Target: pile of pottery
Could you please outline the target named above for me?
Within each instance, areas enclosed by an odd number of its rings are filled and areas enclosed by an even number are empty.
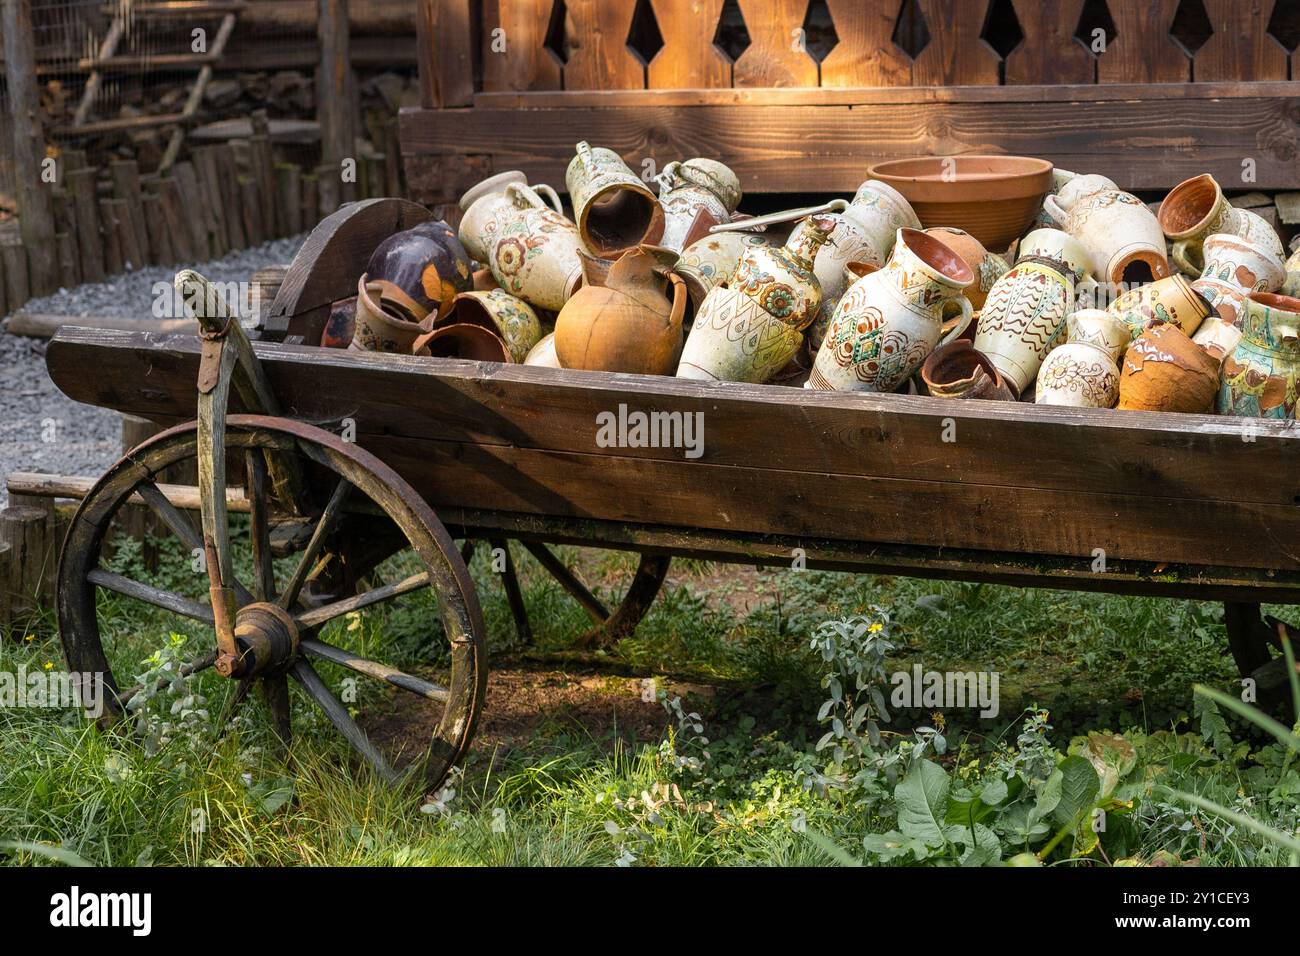
[[[925,227],[899,188],[868,179],[851,199],[759,217],[740,215],[740,180],[721,162],[700,158],[668,164],[653,190],[613,151],[579,143],[565,174],[571,218],[555,190],[511,171],[487,179],[462,196],[457,234],[444,223],[427,223],[393,237],[376,250],[358,288],[353,325],[331,322],[324,344],[575,369],[666,375],[709,381],[785,384],[820,390],[923,394],[942,398],[1295,418],[1300,354],[1300,252],[1284,264],[1282,242],[1263,218],[1230,204],[1211,175],[1198,176],[1175,187],[1155,212],[1107,178],[1057,170],[1028,231],[1004,250],[989,250],[959,222]]]

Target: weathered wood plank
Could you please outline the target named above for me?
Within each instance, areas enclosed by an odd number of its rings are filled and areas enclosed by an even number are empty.
[[[626,44],[637,0],[566,0],[567,18],[565,32],[569,54],[563,73],[565,88],[574,90],[591,89],[635,89],[645,87],[645,67]]]
[[[1025,39],[1005,57],[1005,84],[1070,84],[1091,83],[1095,78],[1096,64],[1094,56],[1073,36],[1086,0],[1011,0]]]
[[[1204,4],[1214,32],[1200,49],[1196,51],[1193,61],[1193,79],[1214,81],[1231,80],[1249,81],[1286,79],[1288,75],[1288,53],[1281,43],[1266,32],[1275,6],[1274,0],[1253,0],[1249,4],[1236,0],[1204,0]]]
[[[653,9],[665,44],[647,66],[648,86],[652,88],[691,88],[730,87],[732,80],[732,64],[713,42],[725,0],[652,0]]]
[[[746,192],[853,191],[873,161],[919,154],[955,155],[965,152],[1007,152],[1045,157],[1063,168],[1085,168],[1108,176],[1130,189],[1164,189],[1207,170],[1226,182],[1240,177],[1243,143],[1251,144],[1259,189],[1290,188],[1295,182],[1295,156],[1300,153],[1300,85],[1263,83],[1254,97],[1251,85],[1238,85],[1236,97],[1216,96],[1221,84],[1200,92],[1195,84],[1185,84],[1171,97],[1131,96],[1132,86],[1110,99],[1087,87],[989,87],[994,93],[1034,90],[1030,96],[944,101],[923,92],[909,101],[910,90],[884,91],[902,95],[858,110],[849,104],[810,107],[797,105],[655,106],[652,90],[643,106],[591,106],[516,110],[406,111],[402,114],[403,152],[408,157],[488,156],[494,168],[520,168],[534,181],[561,180],[575,141],[586,136],[624,155],[650,156],[663,163],[680,156],[711,155],[735,169]],[[449,189],[444,168],[438,176],[422,174],[420,164],[408,162],[409,185],[416,199],[470,187],[469,179]],[[507,144],[499,134],[502,129],[513,130]],[[1088,91],[1076,100],[1073,90]]]
[[[898,13],[898,4],[879,0],[828,0],[828,6],[839,40],[819,66],[822,87],[893,86],[908,86],[912,76],[912,61],[892,40]]]
[[[1117,30],[1098,60],[1098,78],[1100,83],[1183,83],[1190,79],[1190,61],[1185,50],[1169,32],[1181,0],[1106,0]]]
[[[990,0],[918,0],[930,30],[930,41],[918,55],[913,65],[912,82],[917,86],[995,85],[999,83],[999,56],[981,37]]]
[[[807,8],[807,0],[738,0],[751,42],[733,64],[733,84],[738,87],[814,87],[818,85],[818,64],[807,51],[803,38],[802,26]]]
[[[482,60],[483,64],[483,90],[488,91],[519,90],[557,90],[561,88],[562,65],[553,53],[544,46],[553,0],[485,0],[483,11]]]

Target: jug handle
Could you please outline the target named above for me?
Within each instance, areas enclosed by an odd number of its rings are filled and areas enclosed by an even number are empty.
[[[1064,230],[1068,221],[1068,212],[1061,204],[1058,197],[1054,195],[1049,195],[1044,198],[1043,205],[1043,209],[1047,214],[1058,226]]]
[[[536,192],[534,188],[522,183],[512,182],[506,186],[505,193],[517,206],[521,205],[526,208],[548,208],[545,203]]]
[[[945,300],[944,305],[951,303],[958,305],[960,311],[960,315],[946,323],[947,328],[940,341],[939,345],[946,345],[960,337],[967,331],[973,320],[974,314],[972,304],[964,294],[957,294]]]
[[[595,169],[595,165],[591,147],[587,141],[582,141],[576,144],[575,149],[576,154],[585,169],[588,176],[594,175]]]
[[[666,164],[658,176],[654,178],[659,187],[661,196],[675,188],[677,184],[677,173],[682,164],[677,159]]]
[[[531,187],[534,192],[547,198],[556,212],[562,215],[564,211],[561,200],[557,192],[550,186],[546,184],[536,184]]]

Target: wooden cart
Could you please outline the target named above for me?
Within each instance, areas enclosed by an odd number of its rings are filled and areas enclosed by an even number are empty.
[[[324,222],[303,248],[253,342],[238,323],[204,316],[201,336],[65,329],[49,344],[50,376],[69,397],[172,426],[129,452],[87,491],[70,527],[60,564],[58,612],[71,671],[103,674],[119,703],[134,692],[111,668],[100,638],[95,593],[105,588],[215,625],[219,646],[190,664],[263,686],[284,738],[290,733],[286,677],[294,677],[361,753],[385,774],[388,764],[314,670],[312,660],[331,661],[442,706],[426,766],[431,787],[466,752],[483,701],[486,675],[484,622],[457,540],[521,540],[603,624],[610,615],[546,546],[567,543],[638,552],[644,555],[615,629],[636,626],[674,555],[754,565],[787,566],[1224,601],[1232,652],[1242,672],[1267,688],[1286,680],[1268,646],[1279,639],[1261,619],[1260,603],[1300,604],[1300,434],[1290,422],[858,394],[377,354],[315,347],[331,301],[354,280],[376,239],[429,213],[409,202],[378,200],[347,207]],[[321,628],[354,610],[426,590],[434,591],[451,651],[450,678],[439,686],[321,640]],[[147,504],[188,549],[207,556],[211,605],[112,573],[99,563],[107,526],[131,502]],[[702,429],[702,455],[693,459],[680,447],[606,447],[598,438],[600,413],[622,410],[695,421]],[[238,581],[226,523],[231,509],[250,513],[253,579]],[[397,581],[366,587],[377,564],[406,548],[413,552],[412,571]],[[186,462],[197,462],[198,486],[167,483]],[[271,556],[293,556],[293,573],[276,578]],[[513,605],[521,605],[516,582],[507,575]],[[200,511],[197,529],[185,509]]]

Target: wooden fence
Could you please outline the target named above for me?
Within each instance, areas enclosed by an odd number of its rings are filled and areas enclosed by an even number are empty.
[[[734,167],[748,192],[843,192],[857,187],[873,161],[907,155],[1006,152],[1043,156],[1064,168],[1105,173],[1131,189],[1164,189],[1193,174],[1209,170],[1229,189],[1277,189],[1300,184],[1300,75],[1300,0],[420,0],[419,48],[424,106],[402,113],[402,149],[415,199],[448,202],[484,175],[513,167],[562,186],[563,169],[578,138],[610,147],[650,168],[690,155],[714,156]]]

